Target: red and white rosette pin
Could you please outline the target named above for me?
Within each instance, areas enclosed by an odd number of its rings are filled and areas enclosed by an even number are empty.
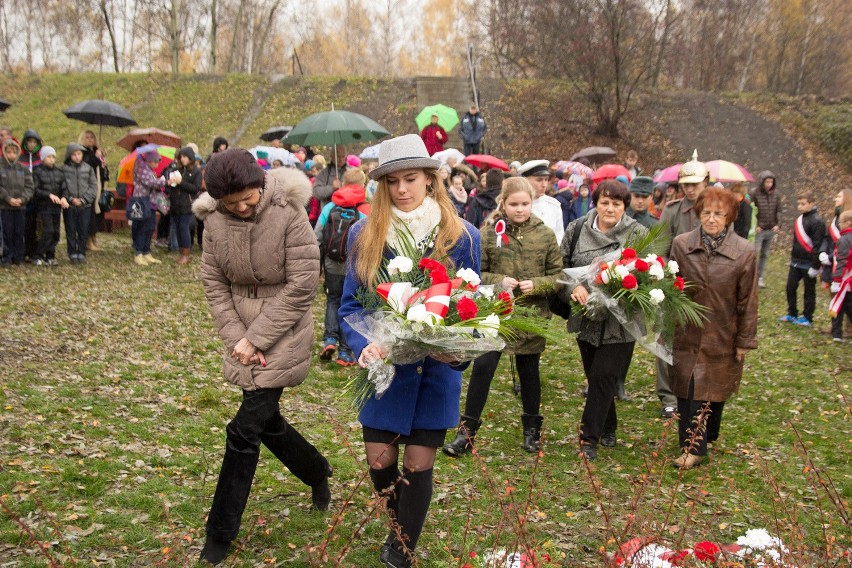
[[[450,296],[452,288],[452,284],[448,282],[434,285],[427,289],[424,303],[427,311],[437,316],[442,319],[445,318],[448,312],[450,301]]]
[[[496,222],[494,227],[496,236],[496,245],[499,249],[504,244],[508,244],[509,240],[506,234],[506,221],[501,219]]]

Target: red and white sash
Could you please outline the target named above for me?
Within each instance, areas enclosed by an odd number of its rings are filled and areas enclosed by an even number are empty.
[[[840,289],[831,300],[829,307],[829,313],[832,318],[838,317],[845,298],[852,288],[852,269],[847,269],[842,276]]]
[[[838,217],[835,217],[833,221],[830,223],[828,231],[834,243],[838,241],[841,235],[840,233]]]
[[[803,215],[801,215],[796,219],[794,231],[796,239],[802,247],[809,253],[813,253],[814,244],[812,240],[805,230],[803,224]]]

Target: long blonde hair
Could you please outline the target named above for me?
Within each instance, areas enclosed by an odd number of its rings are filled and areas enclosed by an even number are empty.
[[[365,225],[353,244],[353,250],[357,252],[355,264],[355,271],[359,281],[371,288],[377,284],[377,276],[382,262],[392,215],[391,208],[393,204],[387,184],[385,175],[378,180],[378,185],[371,202],[371,210],[366,220]],[[424,170],[432,190],[428,195],[435,200],[441,211],[441,219],[436,237],[434,241],[435,245],[430,256],[446,264],[450,264],[449,253],[463,234],[470,235],[450,199],[446,188],[436,169]]]
[[[497,200],[497,208],[490,214],[486,220],[486,224],[494,224],[500,218],[505,217],[505,212],[504,203],[510,196],[516,193],[523,192],[528,193],[533,202],[536,197],[533,187],[527,179],[519,176],[504,179],[502,186],[501,193]]]
[[[841,212],[846,211],[852,211],[852,189],[844,189],[840,191],[843,195],[843,203],[841,207]]]
[[[79,134],[78,139],[78,144],[79,144],[87,148],[89,148],[86,143],[86,135],[90,133],[94,141],[93,149],[98,147],[98,139],[96,134],[91,130],[84,130]]]

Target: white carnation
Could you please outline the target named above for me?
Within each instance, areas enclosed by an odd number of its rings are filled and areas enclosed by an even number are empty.
[[[473,270],[469,268],[463,268],[459,270],[455,274],[467,283],[473,286],[478,286],[481,282],[480,276]]]
[[[652,280],[662,280],[665,275],[662,267],[657,263],[655,262],[649,266],[649,275]]]
[[[651,304],[656,306],[660,304],[664,301],[665,297],[664,292],[660,289],[653,289],[649,291],[650,300]]]
[[[494,292],[494,287],[491,285],[487,285],[485,286],[480,286],[477,291],[485,297],[489,299],[493,298]]]
[[[669,260],[667,267],[669,274],[674,275],[678,274],[679,270],[679,266],[677,262],[673,260]]]
[[[484,335],[490,337],[497,337],[500,326],[500,321],[499,316],[495,314],[491,314],[484,319],[478,326],[479,331]]]
[[[618,265],[614,267],[614,269],[615,275],[620,279],[622,279],[627,276],[630,272],[628,268],[623,265]]]
[[[609,270],[603,270],[600,275],[602,283],[604,284],[608,284],[611,278]]]
[[[431,326],[435,325],[440,321],[437,315],[427,311],[425,304],[415,304],[409,308],[406,314],[406,320],[414,322],[421,322]]]
[[[658,258],[657,256],[653,254],[648,254],[644,259],[649,265],[654,263],[658,263]]]
[[[387,266],[388,272],[390,275],[394,275],[398,273],[409,273],[413,268],[413,260],[404,256],[397,256],[390,260]]]

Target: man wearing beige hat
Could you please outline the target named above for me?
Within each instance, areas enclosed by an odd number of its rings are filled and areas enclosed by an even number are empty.
[[[704,163],[698,161],[697,150],[694,150],[691,160],[682,165],[678,174],[678,182],[684,194],[684,198],[667,203],[662,213],[660,222],[665,224],[664,231],[669,238],[666,246],[665,257],[670,254],[672,240],[679,235],[693,230],[699,226],[700,222],[694,210],[695,202],[706,187],[709,179],[709,171]],[[658,358],[656,383],[657,393],[662,405],[661,418],[671,418],[677,407],[677,399],[671,390],[669,382],[669,365]]]

